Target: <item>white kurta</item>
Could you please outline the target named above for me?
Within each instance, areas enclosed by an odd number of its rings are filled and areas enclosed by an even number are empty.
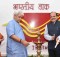
[[[52,36],[48,34],[48,28],[46,24],[44,35],[45,39],[49,41],[52,40]],[[56,38],[60,39],[60,35]]]

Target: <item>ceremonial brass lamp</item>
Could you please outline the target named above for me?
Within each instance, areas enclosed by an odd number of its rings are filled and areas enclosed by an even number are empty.
[[[40,32],[37,33],[38,37],[37,39],[39,40],[37,42],[33,42],[36,44],[37,50],[37,57],[40,57],[41,51],[41,47],[42,43],[40,39]]]

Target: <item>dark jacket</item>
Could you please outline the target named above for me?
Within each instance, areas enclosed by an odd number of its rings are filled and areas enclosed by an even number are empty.
[[[52,22],[48,23],[47,26],[48,30],[48,34],[52,36],[55,34],[55,40],[52,40],[48,42],[48,48],[50,49],[54,49],[56,43],[56,39],[60,34],[60,21],[57,20],[55,23],[55,24]]]

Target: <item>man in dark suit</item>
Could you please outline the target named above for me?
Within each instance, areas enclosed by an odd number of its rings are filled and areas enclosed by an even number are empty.
[[[48,39],[48,47],[49,57],[60,57],[60,43],[58,44],[56,48],[55,47],[56,43],[58,40],[59,38],[60,40],[60,21],[57,20],[57,16],[56,12],[51,12],[50,14],[50,18],[51,22],[48,23],[45,28],[44,36],[47,41]]]

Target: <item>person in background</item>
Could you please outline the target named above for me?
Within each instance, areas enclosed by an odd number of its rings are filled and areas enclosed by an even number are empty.
[[[21,17],[25,16],[24,15],[21,11],[15,11],[13,16],[13,20],[11,20],[8,24],[6,28],[7,36],[7,57],[27,57],[27,49],[26,48],[29,44],[30,43],[26,41],[25,38],[22,28],[19,23],[20,23]]]
[[[0,32],[0,57],[2,57],[1,54],[1,43],[4,39],[2,34]]]
[[[47,41],[48,39],[48,47],[49,57],[60,57],[60,42],[56,48],[55,47],[56,43],[58,40],[59,38],[60,40],[60,21],[58,21],[57,17],[57,13],[55,12],[51,12],[50,14],[50,18],[51,22],[48,23],[45,28],[44,36]]]

